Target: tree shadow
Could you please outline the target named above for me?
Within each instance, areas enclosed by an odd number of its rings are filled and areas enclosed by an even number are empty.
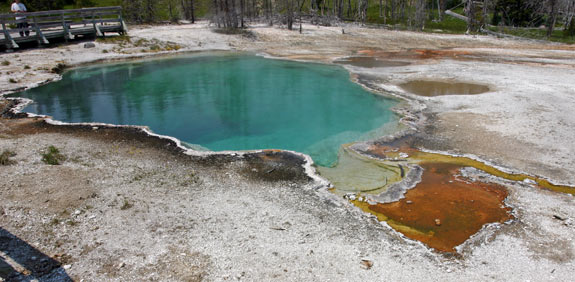
[[[0,280],[9,281],[29,281],[33,280],[42,281],[73,281],[61,266],[61,263],[46,255],[8,231],[0,227]]]

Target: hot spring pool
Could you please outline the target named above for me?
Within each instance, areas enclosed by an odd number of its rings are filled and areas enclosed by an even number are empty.
[[[117,64],[101,65],[71,70],[65,73],[62,80],[12,95],[31,99],[35,102],[27,106],[23,111],[51,116],[55,119],[66,122],[96,122],[127,125],[147,125],[156,133],[175,137],[187,143],[199,145],[213,151],[232,150],[275,149],[293,150],[307,154],[320,166],[332,166],[337,160],[337,155],[341,144],[382,136],[397,124],[398,117],[390,110],[398,101],[371,93],[349,80],[349,73],[341,67],[317,64],[268,59],[257,56],[241,54],[203,54]]]

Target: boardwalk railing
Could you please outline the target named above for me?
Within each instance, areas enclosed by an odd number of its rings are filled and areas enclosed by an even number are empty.
[[[90,8],[67,10],[59,10],[35,12],[16,14],[0,14],[0,23],[2,27],[2,31],[0,35],[0,45],[5,45],[7,49],[19,48],[18,43],[31,42],[35,41],[39,44],[49,44],[49,40],[57,38],[72,39],[78,35],[88,35],[103,36],[107,32],[116,32],[122,34],[127,33],[127,27],[124,22],[121,13],[122,7],[101,7],[99,8]],[[18,28],[23,23],[27,23],[27,28]],[[25,17],[25,19],[15,19]]]

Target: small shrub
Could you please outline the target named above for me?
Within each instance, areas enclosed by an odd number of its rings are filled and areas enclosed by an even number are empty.
[[[72,219],[66,221],[67,226],[68,225],[71,226],[77,226],[78,224],[78,222],[74,220],[70,220]]]
[[[28,65],[25,65],[24,68],[26,70],[28,70],[32,68]]]
[[[129,36],[125,35],[121,35],[122,36],[120,36],[100,37],[96,39],[96,42],[112,44],[113,43],[124,43],[131,42],[131,40]]]
[[[566,37],[575,37],[575,19],[572,19],[570,23],[563,31],[563,36]]]
[[[181,46],[177,44],[172,42],[168,42],[168,43],[165,47],[164,49],[167,51],[176,51],[182,48]]]
[[[14,79],[15,78],[10,78],[9,81],[11,83],[18,83],[18,80]]]
[[[145,39],[138,39],[134,44],[135,47],[141,47],[149,43],[149,41]]]
[[[7,166],[7,165],[11,165],[15,163],[15,161],[11,160],[12,157],[17,156],[15,155],[17,154],[12,151],[8,150],[4,150],[0,155],[0,165]]]
[[[180,182],[179,184],[182,186],[194,186],[203,183],[201,179],[197,174],[196,172],[192,171],[188,176],[183,178]]]
[[[109,53],[109,51],[105,49],[101,51],[103,52],[101,53],[107,54],[105,53]]]
[[[122,210],[126,210],[131,208],[132,206],[133,208],[133,204],[129,203],[127,199],[124,199],[123,205],[119,208]]]
[[[9,66],[11,63],[9,61],[5,60],[2,62],[3,67],[4,66]]]
[[[63,63],[58,63],[56,66],[51,69],[52,72],[58,74],[62,74],[67,67],[67,65]]]
[[[60,153],[59,149],[53,146],[48,147],[48,148],[45,153],[42,153],[42,160],[45,164],[54,165],[59,165],[64,161],[65,161],[66,157]]]

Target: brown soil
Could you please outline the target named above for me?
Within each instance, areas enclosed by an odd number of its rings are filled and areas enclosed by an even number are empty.
[[[369,68],[395,67],[402,66],[407,66],[412,63],[400,61],[385,60],[381,60],[374,57],[369,57],[357,56],[355,57],[350,57],[334,61],[335,63],[360,67]]]
[[[402,88],[406,91],[417,95],[429,97],[437,96],[450,95],[475,95],[485,93],[490,91],[490,88],[488,86],[476,84],[459,82],[429,81],[431,80],[415,80],[399,85]]]

